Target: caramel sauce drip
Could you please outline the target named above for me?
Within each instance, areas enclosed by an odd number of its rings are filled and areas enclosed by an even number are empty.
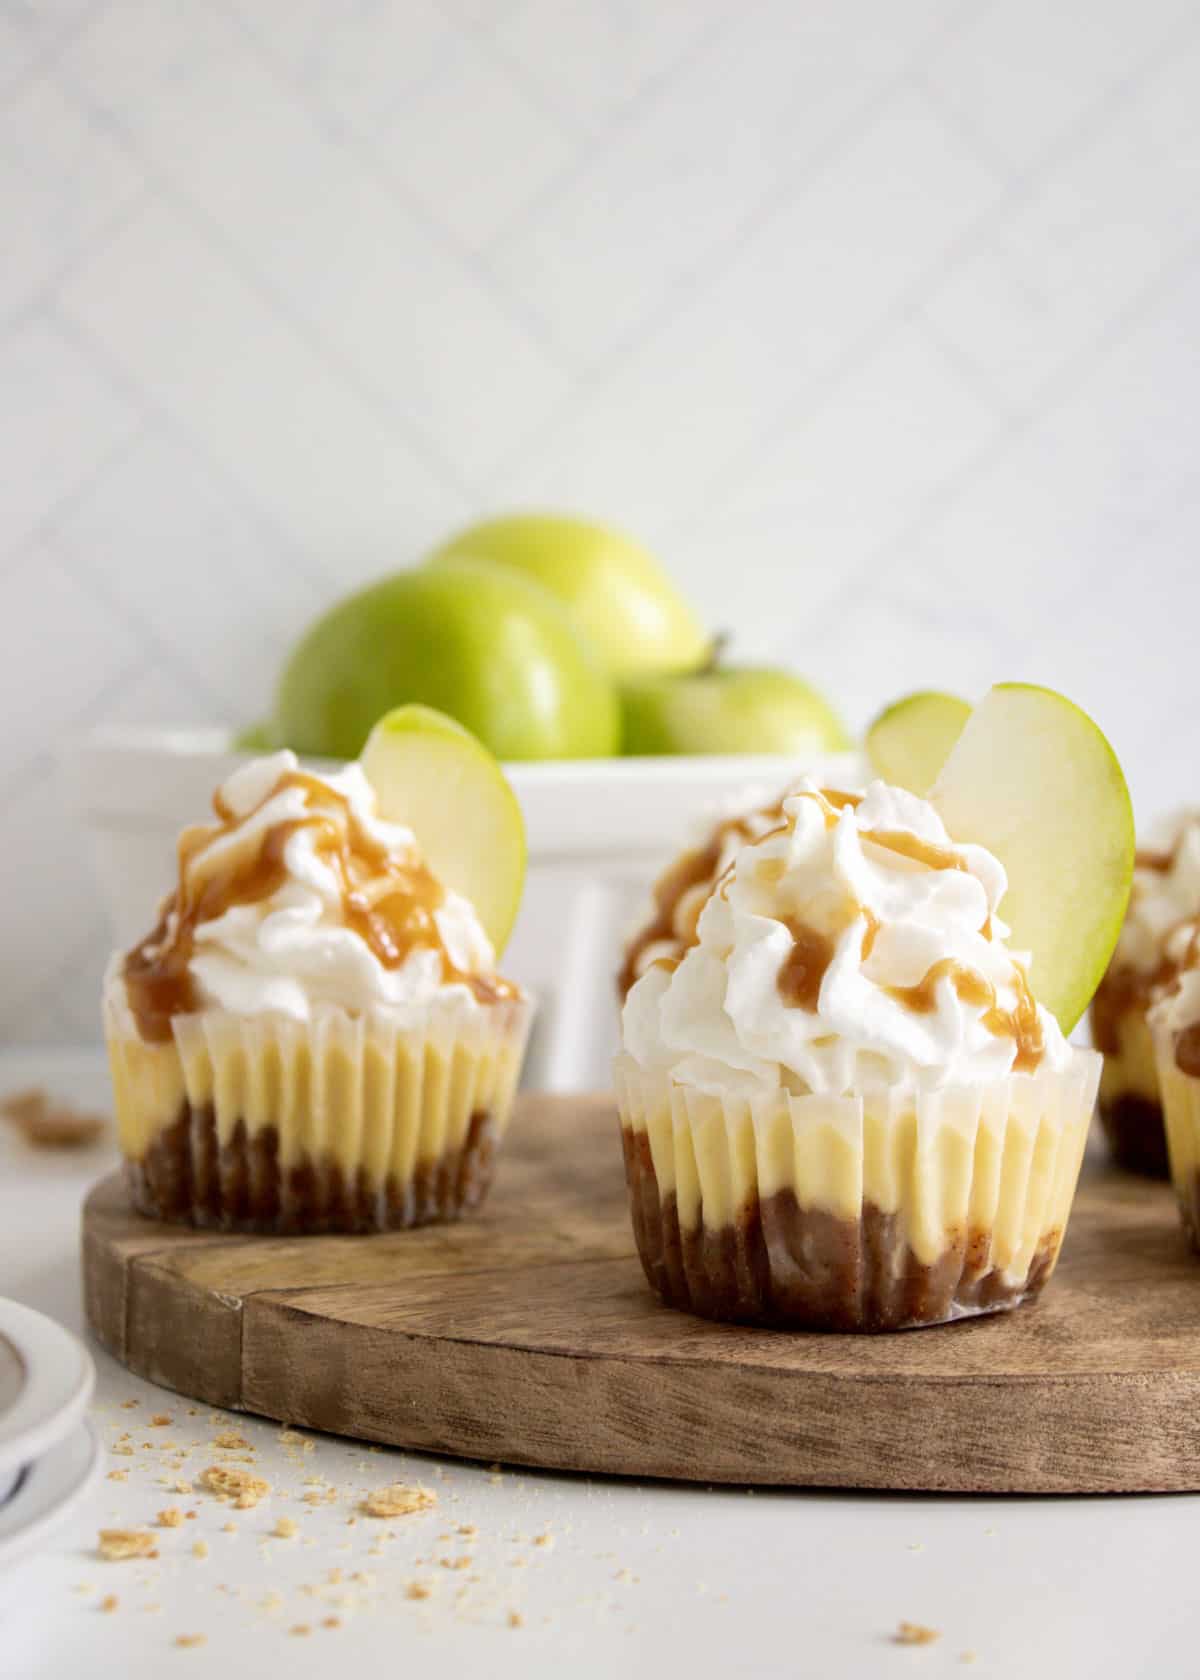
[[[163,1043],[171,1038],[171,1018],[203,1007],[190,972],[198,928],[235,906],[254,904],[270,898],[288,879],[285,855],[288,842],[297,831],[312,830],[316,852],[338,879],[345,925],[362,938],[384,968],[395,969],[417,948],[440,951],[443,982],[466,984],[482,1004],[513,996],[515,988],[502,978],[461,972],[452,962],[439,934],[434,914],[446,897],[441,885],[417,855],[401,856],[374,840],[357,819],[348,800],[321,780],[299,771],[287,771],[271,788],[268,799],[289,788],[301,788],[307,800],[305,815],[269,826],[253,846],[233,847],[207,871],[197,866],[202,851],[236,829],[238,820],[218,792],[212,803],[220,826],[185,830],[179,842],[179,884],[164,904],[158,925],[125,959],[124,975],[129,1002],[143,1040]]]
[[[630,940],[618,978],[618,993],[622,999],[640,975],[645,952],[656,943],[670,942],[676,949],[671,961],[674,965],[697,940],[697,925],[701,911],[718,884],[716,877],[723,851],[731,837],[748,842],[754,837],[750,818],[782,819],[782,798],[761,811],[733,816],[720,822],[703,845],[685,852],[660,876],[653,889],[654,910],[650,921]],[[677,915],[681,901],[688,893],[705,884],[711,888],[698,901],[684,928],[677,927]],[[656,966],[668,961],[664,956]]]
[[[859,913],[864,917],[866,924],[861,949],[861,960],[865,962],[870,956],[874,947],[876,939],[881,927],[879,919],[868,909],[861,907]]]
[[[1194,1023],[1178,1034],[1175,1049],[1176,1063],[1181,1073],[1194,1078],[1200,1078],[1200,1023]]]
[[[1140,847],[1135,853],[1135,868],[1157,873],[1168,873],[1174,862],[1175,852]]]
[[[965,860],[949,846],[926,841],[907,831],[870,830],[863,833],[862,839],[933,870],[956,870],[966,872],[968,867]]]
[[[1093,1041],[1096,1048],[1109,1056],[1120,1053],[1120,1029],[1123,1018],[1135,1011],[1143,1013],[1155,999],[1173,989],[1181,973],[1200,963],[1200,917],[1184,917],[1168,930],[1159,960],[1151,970],[1143,970],[1126,963],[1112,962],[1092,1000],[1091,1019]],[[1193,929],[1186,948],[1176,959],[1168,954],[1167,947],[1181,928],[1189,927]]]
[[[937,986],[944,979],[949,978],[959,998],[967,1005],[984,1010],[983,1025],[996,1037],[1012,1037],[1016,1044],[1013,1071],[1031,1071],[1038,1066],[1044,1053],[1044,1041],[1037,1005],[1022,971],[1018,967],[1016,984],[1017,1000],[1011,1011],[998,1006],[995,988],[986,978],[950,957],[935,963],[915,986],[886,988],[889,995],[918,1015],[934,1013],[937,1006]]]
[[[821,984],[834,955],[835,947],[833,941],[797,918],[783,918],[793,941],[792,949],[778,971],[776,985],[784,1004],[813,1012],[817,1010]]]

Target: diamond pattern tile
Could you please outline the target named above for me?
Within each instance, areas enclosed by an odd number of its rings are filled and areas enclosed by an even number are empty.
[[[1200,601],[1200,21],[1185,0],[978,0],[809,0],[352,0],[0,1],[0,786],[0,848],[22,891],[9,903],[0,958],[0,1038],[65,1042],[91,1036],[108,934],[54,770],[55,744],[93,722],[238,723],[261,712],[287,642],[332,595],[415,557],[450,525],[511,502],[571,505],[611,517],[659,548],[713,624],[731,628],[743,653],[789,659],[830,690],[855,724],[902,687],[932,683],[973,692],[994,675],[1058,682],[1096,710],[1124,755],[1143,811],[1200,794],[1190,770],[1200,673],[1192,651]]]

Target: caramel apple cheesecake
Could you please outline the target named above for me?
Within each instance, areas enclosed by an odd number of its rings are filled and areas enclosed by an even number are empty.
[[[108,967],[102,999],[120,1142],[134,1204],[145,1216],[225,1229],[271,1232],[377,1231],[454,1218],[480,1201],[491,1179],[494,1153],[508,1124],[532,1008],[521,989],[495,972],[493,947],[472,903],[435,874],[410,827],[381,817],[375,789],[358,762],[327,776],[303,770],[291,752],[279,752],[239,767],[213,798],[215,822],[186,830],[179,841],[177,879],[152,932]]]
[[[1162,846],[1139,850],[1127,914],[1114,955],[1091,1006],[1092,1042],[1105,1055],[1100,1091],[1100,1118],[1114,1158],[1124,1168],[1166,1178],[1168,1163],[1161,1091],[1154,1040],[1147,1016],[1157,999],[1169,993],[1188,960],[1200,922],[1200,812],[1178,816],[1167,830]]]
[[[742,844],[699,913],[693,945],[653,962],[627,994],[616,1079],[635,1235],[647,1278],[667,1303],[716,1318],[808,1329],[882,1330],[930,1324],[1015,1305],[1040,1291],[1054,1268],[1071,1206],[1099,1078],[1100,1056],[1073,1048],[1031,991],[1026,958],[1009,948],[1000,914],[1006,870],[983,846],[954,842],[932,804],[877,780],[861,797],[802,783],[782,801],[774,827]]]

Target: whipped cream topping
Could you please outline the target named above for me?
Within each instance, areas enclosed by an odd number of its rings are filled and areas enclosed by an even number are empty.
[[[452,989],[473,1005],[516,990],[494,976],[494,952],[471,904],[439,884],[425,866],[411,830],[379,819],[373,788],[356,762],[327,777],[300,770],[295,754],[280,752],[239,767],[213,799],[218,825],[188,830],[180,840],[179,887],[165,903],[160,926],[124,961],[126,988],[145,1037],[161,1037],[171,1014],[210,1006],[245,1015],[280,1013],[305,1022],[319,1005],[332,1004],[352,1012],[417,1004]]]
[[[1180,812],[1163,827],[1159,845],[1139,851],[1126,918],[1110,965],[1112,970],[1129,969],[1140,975],[1151,976],[1165,969],[1164,979],[1185,964],[1200,918],[1200,811]]]
[[[830,795],[807,780],[784,799],[778,827],[740,849],[699,917],[698,940],[674,967],[667,961],[650,968],[629,993],[623,1014],[624,1048],[646,1071],[667,1071],[676,1081],[719,1093],[752,1093],[782,1087],[797,1093],[854,1094],[880,1086],[924,1089],[981,1083],[1040,1066],[1062,1070],[1072,1054],[1051,1014],[1036,1004],[1028,988],[1026,960],[1006,947],[1007,930],[996,914],[1008,884],[1002,866],[985,848],[952,843],[931,804],[878,781],[862,796]]]

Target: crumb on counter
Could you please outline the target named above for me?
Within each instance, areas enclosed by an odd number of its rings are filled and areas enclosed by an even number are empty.
[[[169,1507],[158,1512],[156,1519],[158,1526],[166,1528],[176,1528],[181,1527],[185,1519],[181,1510],[177,1507]]]
[[[251,1509],[270,1492],[270,1484],[244,1470],[228,1466],[212,1465],[205,1469],[198,1479],[198,1485],[222,1500],[232,1500],[238,1509]]]
[[[181,1634],[176,1637],[174,1643],[177,1648],[193,1648],[205,1645],[207,1636],[202,1633],[194,1633],[190,1634]]]
[[[277,1520],[272,1531],[272,1535],[277,1538],[288,1539],[293,1538],[300,1532],[297,1523],[288,1516],[280,1516]]]
[[[106,1528],[98,1532],[98,1554],[107,1561],[118,1561],[136,1558],[154,1558],[158,1557],[157,1544],[153,1535],[147,1531],[128,1529]]]
[[[901,1620],[892,1638],[894,1644],[909,1646],[921,1646],[933,1644],[941,1638],[941,1631],[922,1624]]]
[[[88,1147],[99,1138],[107,1123],[103,1116],[78,1110],[63,1102],[52,1102],[44,1088],[32,1088],[0,1098],[0,1116],[8,1121],[32,1147],[43,1149],[75,1149]]]
[[[360,1504],[360,1509],[364,1514],[377,1518],[389,1518],[412,1514],[433,1508],[437,1502],[437,1494],[421,1487],[394,1483],[366,1495]]]
[[[98,1609],[104,1613],[111,1613],[116,1611],[119,1604],[119,1600],[117,1596],[113,1594],[108,1594],[99,1602]]]

